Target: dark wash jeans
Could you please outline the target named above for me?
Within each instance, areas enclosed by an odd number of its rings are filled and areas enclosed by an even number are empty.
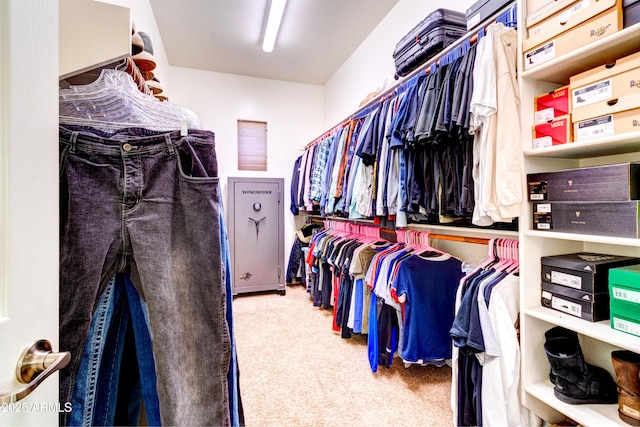
[[[60,349],[72,353],[71,364],[60,373],[60,401],[71,402],[74,381],[94,310],[104,289],[116,272],[127,272],[147,305],[156,371],[162,425],[230,425],[227,379],[231,352],[230,335],[226,318],[226,295],[220,251],[219,191],[214,134],[208,131],[190,130],[188,136],[180,136],[179,132],[158,132],[137,128],[122,129],[107,135],[89,127],[64,126],[60,128],[61,261],[60,266]],[[68,415],[63,413],[61,423],[66,424]]]
[[[156,385],[155,364],[150,350],[151,342],[146,305],[141,299],[127,274],[118,274],[110,282],[101,296],[91,322],[90,333],[85,344],[74,386],[71,415],[68,421],[68,426],[93,426],[138,425],[140,419],[143,399],[147,426],[161,426]]]

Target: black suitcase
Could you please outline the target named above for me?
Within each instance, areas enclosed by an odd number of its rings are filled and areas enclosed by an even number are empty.
[[[448,46],[457,40],[466,33],[466,17],[464,13],[445,9],[437,9],[431,13],[398,42],[393,53],[396,69],[396,79],[407,75]]]

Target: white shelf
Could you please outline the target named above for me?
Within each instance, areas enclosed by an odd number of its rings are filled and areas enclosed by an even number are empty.
[[[611,136],[613,137],[609,137],[580,142],[574,142],[545,148],[524,150],[524,155],[528,157],[577,158],[596,157],[609,155],[630,153],[640,151],[640,131]]]
[[[521,302],[523,357],[523,386],[527,400],[527,405],[541,416],[555,417],[560,413],[585,426],[627,426],[618,416],[618,405],[572,405],[564,403],[555,397],[553,386],[548,379],[548,362],[540,348],[549,326],[561,326],[576,332],[585,338],[586,356],[599,361],[599,365],[613,373],[610,358],[610,350],[620,347],[640,354],[640,337],[612,329],[609,320],[590,322],[574,316],[542,306],[540,300],[541,281],[539,264],[541,256],[584,250],[603,251],[631,256],[640,256],[640,239],[569,233],[532,229],[530,214],[525,216],[526,220],[521,221],[520,249],[526,258],[521,267]],[[534,96],[557,87],[569,84],[570,77],[580,73],[640,51],[640,22],[566,54],[519,73],[522,98],[521,118],[523,125],[530,125],[533,118],[532,110]],[[539,149],[524,148],[525,173],[556,170],[571,167],[589,166],[595,163],[636,161],[640,150],[640,130],[609,137],[571,143]],[[520,21],[527,11],[527,0],[519,0]],[[530,132],[523,132],[523,147],[532,147]],[[525,30],[521,28],[519,33],[522,39]],[[619,156],[614,159],[606,156]]]
[[[59,66],[58,74],[60,80],[102,67],[125,58],[131,53],[131,8],[94,1],[78,0],[59,0],[59,7]]]
[[[571,76],[622,57],[640,50],[640,23],[639,23],[575,50],[570,53],[552,60],[521,73],[520,77],[524,79],[530,79],[543,80],[560,84],[567,84]]]
[[[635,352],[640,353],[640,338],[629,334],[612,329],[609,320],[605,320],[598,322],[589,322],[574,316],[544,307],[539,307],[535,308],[530,308],[525,310],[525,315],[573,330],[582,335],[588,336],[600,341],[608,343],[614,346],[627,349]]]
[[[633,247],[640,247],[640,239],[614,237],[582,234],[564,233],[549,231],[525,230],[524,233],[527,236],[542,238],[565,240],[577,241],[608,244]]]
[[[573,405],[565,403],[556,398],[554,394],[554,388],[549,380],[528,385],[525,389],[527,393],[559,411],[575,421],[587,427],[624,426],[629,426],[621,420],[618,415],[618,404],[601,404]]]

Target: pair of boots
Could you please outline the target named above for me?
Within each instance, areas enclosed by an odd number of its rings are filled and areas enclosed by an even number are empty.
[[[616,384],[609,372],[602,368],[586,363],[578,340],[578,336],[576,332],[557,326],[545,332],[545,340],[544,349],[551,367],[549,377],[554,386],[554,394],[560,401],[570,404],[608,404],[617,403],[618,395]]]
[[[640,355],[636,353],[626,350],[618,350],[611,353],[613,367],[616,374],[619,394],[618,399],[618,409],[619,417],[625,422],[634,426],[640,426]]]

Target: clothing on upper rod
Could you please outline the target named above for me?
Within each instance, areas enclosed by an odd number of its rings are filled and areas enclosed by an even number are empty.
[[[383,90],[375,97],[365,104],[361,106],[350,118],[336,125],[304,147],[305,150],[314,145],[324,138],[335,129],[343,126],[351,119],[364,116],[374,108],[376,104],[380,103],[387,97],[392,97],[397,95],[407,89],[407,87],[415,84],[417,78],[422,74],[432,72],[436,67],[449,62],[466,53],[470,46],[485,36],[487,27],[493,23],[500,23],[511,27],[516,28],[517,24],[517,3],[514,1],[506,10],[502,12],[494,18],[482,23],[478,28],[474,28],[457,42],[444,49],[435,60],[431,59],[426,66],[419,68],[388,88]]]
[[[521,214],[523,164],[521,143],[512,136],[521,134],[517,114],[519,106],[515,68],[515,30],[502,24],[493,24],[488,27],[489,36],[470,46],[466,53],[436,68],[434,72],[418,76],[414,85],[373,107],[371,111],[334,130],[304,152],[296,161],[300,166],[293,171],[291,193],[298,196],[292,203],[292,212],[304,211],[353,218],[387,217],[396,221],[398,227],[406,226],[409,221],[447,222],[464,219],[476,225],[486,226],[498,222],[510,222]],[[496,60],[498,68],[492,65]]]

